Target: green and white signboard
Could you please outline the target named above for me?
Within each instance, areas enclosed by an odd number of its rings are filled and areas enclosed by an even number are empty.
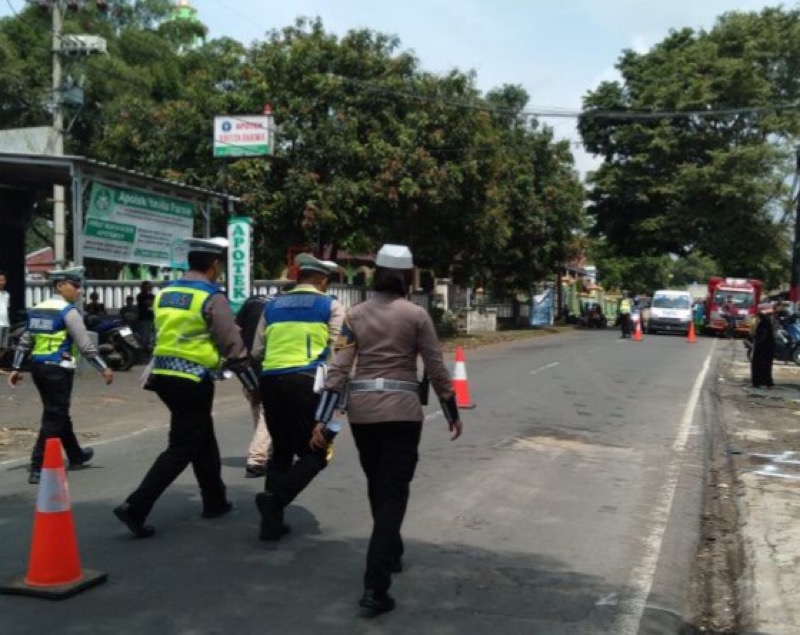
[[[251,259],[252,219],[248,217],[231,217],[228,222],[228,238],[229,242],[228,255],[227,288],[228,299],[234,314],[238,311],[250,295],[251,281]]]
[[[268,115],[260,116],[218,116],[214,118],[214,131],[213,154],[214,158],[223,157],[248,157],[267,156],[273,154],[272,129],[272,116]]]
[[[83,253],[85,257],[166,267],[173,264],[173,244],[192,235],[195,210],[194,203],[137,190],[118,188],[95,182],[92,187],[86,221],[83,233]]]

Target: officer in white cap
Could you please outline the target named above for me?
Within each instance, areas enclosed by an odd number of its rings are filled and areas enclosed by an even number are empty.
[[[278,540],[288,530],[283,521],[283,511],[327,464],[326,448],[311,448],[310,443],[319,396],[314,392],[315,376],[328,359],[332,344],[338,336],[344,316],[344,309],[339,301],[326,294],[329,276],[335,267],[304,252],[294,259],[298,269],[298,284],[291,290],[267,302],[256,331],[252,355],[260,364],[260,392],[266,420],[272,441],[272,455],[267,463],[265,491],[256,496],[256,504],[261,515],[260,540]]]
[[[12,365],[13,370],[8,379],[10,385],[14,388],[22,379],[21,369],[29,352],[32,360],[31,376],[43,402],[43,412],[39,434],[31,456],[29,484],[39,483],[46,439],[59,438],[69,461],[70,470],[86,466],[95,454],[92,448],[81,448],[75,434],[69,411],[78,352],[96,369],[101,372],[106,384],[112,384],[113,375],[89,337],[83,319],[74,303],[80,295],[84,271],[83,266],[70,269],[50,272],[47,277],[54,285],[54,295],[29,311],[26,329],[16,349]]]
[[[113,513],[139,538],[152,536],[156,529],[144,523],[156,501],[172,482],[191,464],[199,485],[203,505],[202,518],[215,518],[233,509],[226,496],[226,488],[221,477],[221,462],[211,414],[214,396],[214,380],[224,365],[236,375],[248,391],[257,399],[257,380],[226,297],[216,283],[224,265],[227,242],[224,238],[190,239],[188,243],[188,271],[181,279],[169,284],[157,294],[154,304],[156,337],[152,370],[146,387],[155,391],[171,412],[168,447],[156,460],[139,486]]]
[[[413,270],[413,255],[406,246],[386,244],[378,251],[374,287],[377,292],[373,298],[352,307],[348,310],[316,416],[318,422],[311,443],[316,448],[325,447],[326,428],[340,402],[351,372],[347,410],[361,465],[366,476],[373,524],[364,577],[364,593],[358,604],[375,614],[393,610],[396,601],[388,594],[392,574],[402,571],[403,543],[400,532],[407,505],[410,487],[418,457],[418,449],[423,419],[420,385],[417,378],[417,357],[421,355],[428,377],[440,399],[441,406],[454,440],[462,434],[462,426],[450,375],[443,361],[440,345],[430,317],[425,310],[406,299]]]

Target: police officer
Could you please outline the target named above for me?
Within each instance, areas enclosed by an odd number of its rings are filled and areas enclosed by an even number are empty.
[[[28,483],[39,484],[46,439],[59,437],[69,462],[70,470],[88,465],[94,454],[92,447],[81,448],[75,434],[69,411],[78,351],[97,370],[101,372],[106,384],[112,384],[114,374],[101,357],[90,339],[81,316],[74,303],[79,298],[84,270],[83,266],[71,269],[50,272],[47,278],[55,284],[55,295],[29,311],[26,329],[15,351],[9,383],[13,387],[22,381],[21,368],[30,351],[32,360],[31,376],[43,402],[43,412],[39,434],[32,453]]]
[[[188,271],[183,278],[168,285],[159,292],[154,303],[156,337],[152,371],[146,386],[156,392],[171,413],[168,447],[156,460],[139,486],[113,513],[138,537],[143,538],[154,535],[156,529],[144,523],[154,504],[167,487],[191,464],[200,488],[203,505],[202,518],[216,518],[233,509],[226,497],[226,489],[221,477],[221,460],[213,425],[212,412],[214,393],[213,381],[224,360],[250,393],[257,394],[257,381],[227,300],[215,283],[222,270],[227,239],[188,239]]]
[[[454,440],[460,436],[463,429],[449,373],[443,362],[440,345],[431,320],[426,311],[406,299],[413,269],[413,257],[407,246],[386,244],[380,250],[376,257],[375,297],[349,308],[317,414],[318,423],[312,438],[312,447],[319,448],[326,445],[326,427],[339,403],[354,362],[358,358],[353,379],[349,382],[348,414],[361,465],[367,479],[369,500],[373,521],[364,577],[364,593],[359,605],[377,614],[394,609],[395,601],[388,593],[392,574],[402,571],[403,543],[400,532],[408,501],[410,486],[418,459],[418,451],[423,419],[417,375],[417,356],[422,357],[427,375],[437,394]]]
[[[329,357],[330,346],[340,332],[345,310],[339,301],[326,294],[328,278],[334,267],[308,254],[299,254],[295,260],[298,270],[298,283],[295,288],[267,302],[258,327],[252,352],[254,358],[261,361],[260,392],[268,428],[273,442],[272,455],[267,464],[265,491],[256,495],[256,505],[261,515],[260,539],[277,541],[288,529],[283,522],[283,511],[327,464],[326,448],[310,448],[310,442],[315,423],[315,415],[319,397],[314,391],[316,374]]]

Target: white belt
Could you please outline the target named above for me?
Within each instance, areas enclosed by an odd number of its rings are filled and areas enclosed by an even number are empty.
[[[403,392],[418,393],[418,382],[379,378],[371,380],[355,380],[349,382],[349,390],[352,393],[365,392]]]

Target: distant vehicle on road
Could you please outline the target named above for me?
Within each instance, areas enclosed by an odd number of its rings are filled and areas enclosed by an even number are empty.
[[[687,335],[692,318],[692,297],[688,291],[670,290],[658,290],[654,294],[647,324],[647,333],[655,333],[663,331],[679,332]]]
[[[749,279],[718,277],[711,277],[708,283],[706,306],[706,331],[711,334],[725,335],[728,325],[723,307],[730,296],[736,311],[736,321],[735,334],[746,336],[755,317],[763,292],[763,282],[755,279]]]

